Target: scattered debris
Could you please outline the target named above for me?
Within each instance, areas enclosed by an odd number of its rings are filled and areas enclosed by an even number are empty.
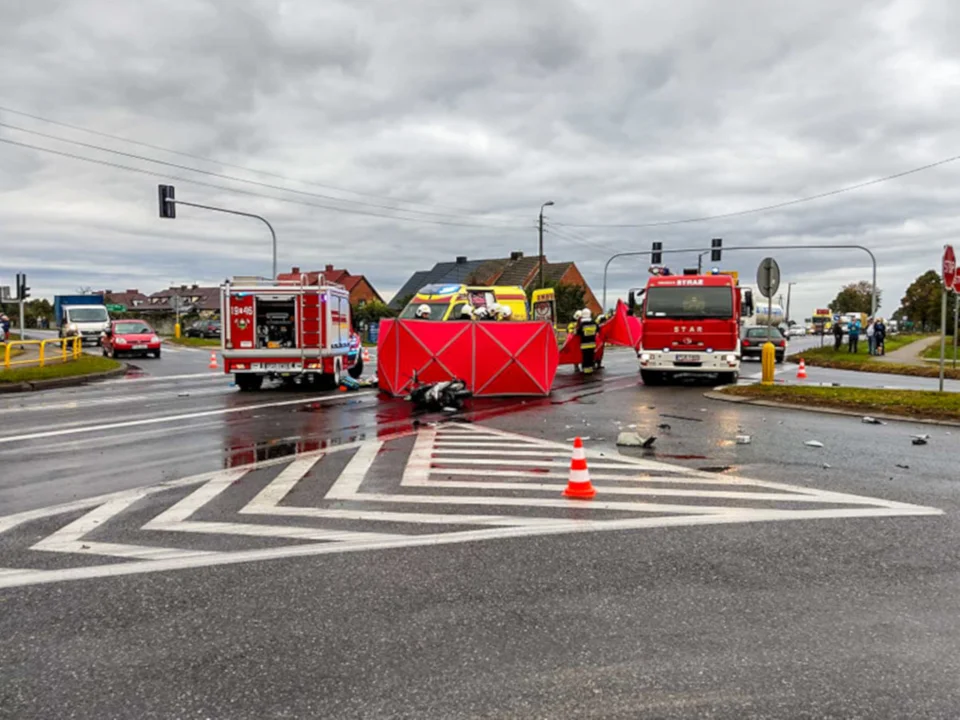
[[[919,446],[928,444],[928,440],[920,436],[912,438],[912,445]]]
[[[635,424],[630,424],[626,427],[628,427],[628,429],[634,429],[638,426]]]
[[[707,408],[701,408],[700,411],[701,413],[705,413],[707,412]]]
[[[896,467],[902,469],[910,469],[910,467],[909,465],[901,464],[897,463],[899,464],[896,464]]]
[[[702,422],[703,420],[699,418],[688,417],[669,414],[661,414],[661,417],[694,422]]]
[[[744,434],[742,435],[736,435],[736,444],[741,445],[746,445],[752,443],[752,436]]]
[[[932,437],[928,434],[917,434],[919,435],[914,435],[911,437],[924,440],[928,440]]]
[[[667,431],[671,430],[671,426],[666,423],[662,423],[658,425],[658,429]],[[629,426],[631,427],[635,427],[635,425],[633,426]]]
[[[827,463],[823,463],[822,468],[825,469],[831,469],[832,467],[831,465]]]
[[[644,438],[633,432],[621,432],[618,436],[616,444],[619,446],[632,447],[637,447],[650,448],[656,440],[655,436]]]
[[[805,446],[816,448],[822,448],[825,446],[822,442],[815,440],[809,440],[804,442]]]
[[[189,397],[191,393],[187,392],[179,392],[178,395],[178,397]]]
[[[866,424],[883,425],[887,424],[885,422],[870,416],[864,416],[862,419],[862,423]]]

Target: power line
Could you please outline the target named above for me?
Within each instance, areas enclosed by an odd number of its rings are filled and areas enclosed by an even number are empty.
[[[6,112],[77,131],[86,133],[163,152],[251,173],[336,191],[370,198],[426,207],[439,208],[472,215],[494,215],[492,213],[436,204],[430,204],[393,197],[362,192],[292,177],[268,171],[225,162],[160,146],[142,141],[115,135],[55,120],[0,105],[0,111]],[[332,198],[342,202],[359,202],[343,198]],[[413,210],[405,210],[401,208],[388,208],[408,212],[420,212]],[[505,216],[517,220],[519,216]]]
[[[617,250],[610,246],[575,233],[566,229],[557,228],[553,223],[545,223],[545,232],[549,233],[557,237],[576,244],[587,246],[594,249],[598,249],[610,252],[617,252]]]
[[[563,227],[584,228],[642,228],[657,227],[693,223],[759,213],[812,201],[860,189],[931,169],[949,163],[960,160],[960,155],[956,155],[932,163],[854,185],[832,190],[814,195],[760,207],[727,213],[676,220],[636,224],[590,224],[554,223]]]
[[[53,140],[77,145],[85,148],[117,155],[138,160],[227,180],[305,196],[346,203],[412,214],[419,214],[433,216],[459,218],[463,215],[415,210],[410,210],[360,201],[342,199],[327,195],[289,188],[182,165],[79,141],[70,139],[0,122],[0,127],[26,133]]]
[[[289,198],[272,196],[241,189],[200,181],[195,179],[138,168],[43,147],[4,138],[0,138],[0,143],[31,149],[73,159],[160,178],[170,179],[189,184],[290,204],[312,207],[344,213],[400,221],[448,226],[517,231],[528,231],[526,226],[500,226],[472,223],[464,223],[418,218],[410,218],[326,205]]]

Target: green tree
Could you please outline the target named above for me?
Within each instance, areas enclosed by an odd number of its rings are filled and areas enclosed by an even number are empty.
[[[920,329],[930,331],[938,329],[940,324],[941,306],[943,287],[939,273],[934,270],[929,270],[916,278],[907,289],[905,294],[901,301],[901,310],[904,319],[911,321]],[[955,297],[955,293],[948,293],[948,317],[952,318]],[[952,335],[952,322],[948,322],[948,332]]]
[[[582,310],[585,306],[585,290],[582,286],[549,281],[545,283],[545,287],[553,289],[555,293],[557,307],[558,323],[565,324],[573,320],[574,313],[578,310]],[[532,297],[532,293],[536,288],[532,286],[527,290],[528,302]]]
[[[872,311],[872,284],[866,280],[845,285],[838,293],[836,297],[828,306],[834,313],[865,313],[869,315]],[[882,291],[877,288],[877,310],[881,305]]]
[[[393,317],[396,313],[384,303],[376,300],[367,303],[362,307],[358,307],[353,310],[354,323],[371,323],[376,322],[385,317]]]

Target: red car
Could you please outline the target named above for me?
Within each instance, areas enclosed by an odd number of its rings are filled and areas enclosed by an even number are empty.
[[[161,355],[161,339],[148,324],[140,320],[114,320],[107,331],[102,335],[101,342],[103,355],[115,358],[124,353],[129,355],[140,354],[145,356],[152,355],[159,359]]]

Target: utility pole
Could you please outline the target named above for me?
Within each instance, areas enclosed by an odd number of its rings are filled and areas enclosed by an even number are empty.
[[[791,294],[792,286],[797,282],[788,282],[787,286],[788,288],[787,299],[787,303],[785,309],[785,321],[788,327],[790,326],[790,314],[791,298]]]
[[[539,229],[539,248],[538,265],[539,269],[538,278],[538,289],[544,288],[543,271],[544,254],[543,241],[543,234],[544,212],[545,207],[554,205],[554,201],[547,201],[541,205],[539,215],[539,221],[538,225]]]

